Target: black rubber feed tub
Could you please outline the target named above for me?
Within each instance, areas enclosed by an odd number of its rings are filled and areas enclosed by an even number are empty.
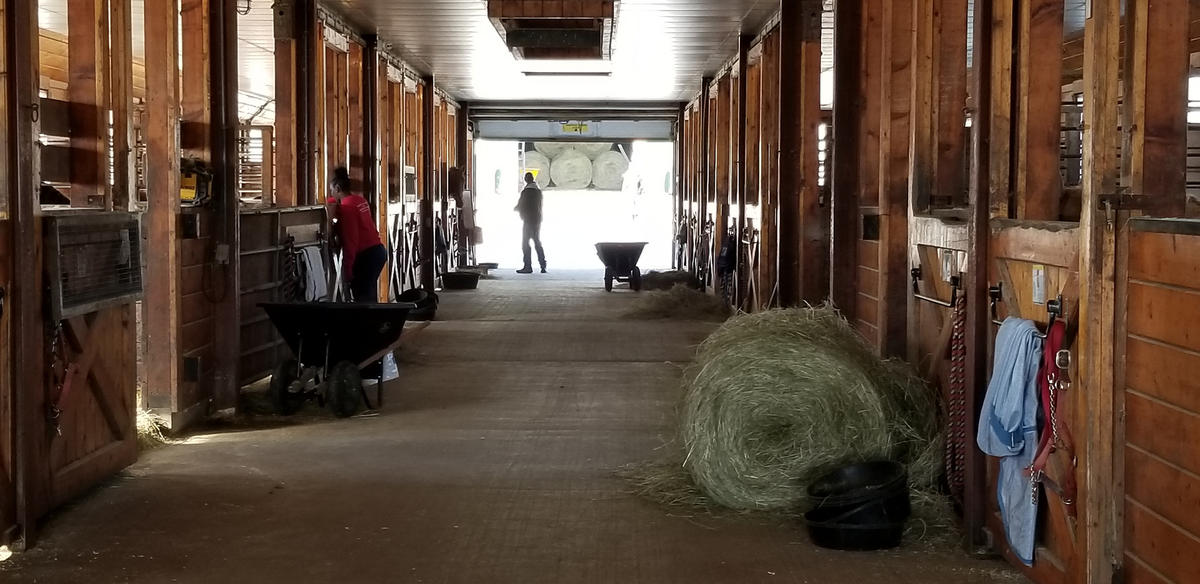
[[[450,290],[473,290],[477,288],[480,277],[480,273],[468,272],[448,272],[442,276],[445,289]]]
[[[436,293],[431,293],[419,288],[416,288],[405,291],[396,298],[396,302],[416,304],[416,309],[409,311],[408,320],[413,321],[431,321],[435,316],[438,305],[438,298]]]
[[[883,461],[847,465],[821,477],[808,488],[812,508],[804,516],[812,541],[822,547],[846,550],[878,550],[899,546],[905,523],[911,513],[911,508],[906,471],[901,464]]]
[[[839,507],[846,508],[856,506],[862,503],[902,493],[906,500],[908,494],[907,471],[903,465],[889,461],[873,461],[848,465],[837,469],[820,477],[809,486],[807,492],[813,507]]]

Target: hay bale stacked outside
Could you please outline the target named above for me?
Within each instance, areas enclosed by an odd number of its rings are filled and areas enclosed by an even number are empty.
[[[564,189],[578,190],[587,188],[592,183],[592,164],[590,159],[582,153],[573,149],[567,149],[551,162],[550,177],[556,187]]]
[[[536,184],[541,189],[545,189],[549,187],[551,182],[551,160],[539,152],[525,152],[525,165],[524,170],[529,171],[536,170]]]
[[[599,189],[606,190],[623,190],[625,176],[629,169],[630,165],[628,158],[621,152],[610,150],[599,155],[594,159],[592,172],[594,185]]]

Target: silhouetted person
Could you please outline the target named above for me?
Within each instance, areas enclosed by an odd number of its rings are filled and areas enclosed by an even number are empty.
[[[356,303],[378,303],[378,285],[381,272],[388,258],[386,248],[382,245],[370,206],[362,196],[351,192],[351,183],[346,167],[337,167],[329,184],[330,196],[326,204],[331,218],[337,220],[337,233],[341,242],[344,279],[349,282]]]
[[[543,196],[541,191],[537,186],[533,173],[525,173],[525,179],[526,185],[514,210],[518,211],[523,221],[522,247],[524,265],[517,273],[528,274],[533,273],[531,258],[531,248],[529,243],[531,239],[536,249],[542,274],[546,272],[546,261],[544,251],[540,239],[540,228],[542,220],[542,206]]]

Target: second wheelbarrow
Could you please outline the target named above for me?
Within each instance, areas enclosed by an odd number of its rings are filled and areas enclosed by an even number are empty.
[[[377,406],[382,406],[382,359],[398,347],[406,318],[417,305],[408,303],[375,304],[365,303],[265,303],[260,304],[290,349],[294,357],[276,365],[270,385],[270,397],[275,413],[282,415],[292,414],[306,399],[315,398],[339,417],[353,416],[364,404],[372,407],[361,384],[363,376],[378,377]]]
[[[605,290],[612,292],[613,282],[627,282],[632,290],[639,291],[642,286],[642,276],[637,264],[648,242],[602,242],[595,245],[599,257],[605,266]]]

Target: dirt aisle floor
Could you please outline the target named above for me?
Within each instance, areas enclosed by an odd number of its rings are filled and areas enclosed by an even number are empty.
[[[624,289],[605,294],[599,274],[554,274],[484,280],[479,291],[444,294],[438,321],[412,337],[402,352],[401,379],[389,385],[382,415],[266,429],[194,435],[184,443],[151,451],[125,473],[50,519],[37,549],[0,563],[0,582],[360,583],[375,582],[559,584],[573,583],[780,582],[871,584],[1024,582],[999,561],[971,559],[952,549],[932,551],[910,547],[887,553],[840,553],[813,547],[801,527],[782,520],[744,517],[719,518],[684,510],[668,510],[635,497],[614,469],[651,458],[669,433],[681,370],[713,324],[694,322],[645,322],[620,319],[635,294]]]

